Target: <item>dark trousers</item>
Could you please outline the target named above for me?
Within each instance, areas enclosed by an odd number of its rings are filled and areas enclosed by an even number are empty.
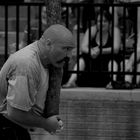
[[[2,115],[0,113],[0,140],[31,140],[30,135],[28,132],[28,130],[23,128],[20,126],[12,122],[6,118]]]

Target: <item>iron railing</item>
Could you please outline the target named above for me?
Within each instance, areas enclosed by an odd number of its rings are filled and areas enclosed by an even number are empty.
[[[136,21],[132,21],[132,32],[128,34],[125,33],[129,30],[126,28],[127,22],[126,22],[128,18],[126,15],[126,9],[130,8],[137,9],[140,5],[140,4],[125,4],[127,3],[119,4],[92,4],[72,3],[66,4],[68,3],[62,3],[62,17],[63,21],[70,30],[72,30],[75,35],[76,45],[77,47],[75,55],[76,57],[76,62],[78,65],[77,71],[73,71],[73,70],[66,67],[66,74],[77,73],[78,75],[85,72],[92,73],[92,71],[81,71],[79,69],[79,57],[80,53],[81,37],[84,33],[87,28],[90,29],[91,25],[92,27],[92,22],[95,16],[95,13],[91,10],[98,6],[100,9],[101,12],[103,8],[107,7],[112,7],[112,15],[114,15],[114,8],[117,7],[123,7],[123,14],[122,23],[120,27],[121,31],[122,41],[122,46],[120,52],[120,53],[122,57],[123,67],[123,71],[119,71],[115,72],[113,70],[113,64],[112,67],[112,71],[110,72],[101,70],[96,72],[97,73],[102,73],[111,74],[113,77],[113,74],[118,74],[122,75],[129,74],[134,76],[134,84],[136,81],[136,76],[140,74],[140,72],[137,72],[137,66],[135,61],[134,70],[133,72],[125,72],[125,61],[124,63],[125,58],[130,56],[130,54],[128,53],[134,52],[136,61],[137,56],[137,33],[138,35],[137,28],[137,18],[132,18]],[[28,42],[30,39],[30,24],[32,19],[37,17],[32,17],[31,12],[32,7],[36,7],[37,8],[36,15],[38,18],[39,27],[38,32],[40,38],[41,34],[41,7],[45,4],[43,3],[1,3],[0,1],[0,7],[4,8],[3,9],[3,13],[4,25],[3,23],[4,31],[3,29],[4,35],[4,46],[0,46],[5,48],[1,49],[5,51],[1,52],[2,55],[6,61],[9,55],[9,46],[8,42],[9,38],[9,7],[15,7],[15,13],[16,13],[14,18],[16,19],[15,26],[15,33],[16,33],[15,37],[16,47],[16,51],[19,49],[20,37],[19,37],[21,22],[20,23],[21,16],[20,16],[22,12],[21,9],[22,7],[26,7],[26,11],[27,15],[26,20],[26,24],[28,28]],[[127,52],[126,40],[129,35],[131,36],[133,33],[133,39],[134,43],[133,44],[129,50],[127,54],[126,52]],[[82,17],[84,14],[80,12],[85,8],[89,10],[88,11],[84,17],[86,21],[86,24],[81,27],[81,23],[83,23],[83,17]],[[112,59],[114,55],[113,48],[113,43],[112,45]],[[114,18],[112,18],[112,27],[114,27]],[[74,31],[74,25],[77,25],[77,27]],[[112,36],[114,31],[115,30],[112,30]],[[89,50],[89,55],[90,53],[90,48]],[[137,17],[137,15],[134,16]],[[89,36],[91,36],[90,33]]]

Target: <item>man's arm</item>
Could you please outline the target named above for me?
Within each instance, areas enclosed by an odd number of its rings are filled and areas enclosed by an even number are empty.
[[[57,116],[53,116],[49,118],[46,119],[41,116],[38,115],[33,112],[32,110],[28,111],[28,112],[17,109],[9,105],[7,105],[8,116],[7,117],[12,121],[22,126],[27,128],[31,127],[35,127],[42,128],[51,133],[51,132],[55,133],[59,126]]]

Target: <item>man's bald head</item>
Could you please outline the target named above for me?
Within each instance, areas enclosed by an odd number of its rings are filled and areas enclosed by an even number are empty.
[[[72,47],[74,48],[75,46],[74,39],[72,34],[70,30],[69,30],[64,26],[59,24],[55,24],[53,25],[52,25],[48,28],[46,29],[42,36],[42,38],[46,39],[45,40],[49,39],[51,42],[52,43],[53,43],[59,46],[67,46]]]

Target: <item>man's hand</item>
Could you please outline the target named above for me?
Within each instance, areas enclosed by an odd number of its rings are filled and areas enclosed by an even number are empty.
[[[59,119],[58,121],[59,125],[59,128],[55,131],[58,133],[63,130],[63,124],[62,120]]]
[[[63,123],[60,119],[59,120],[57,116],[52,116],[46,119],[46,126],[47,127],[43,128],[51,134],[56,134],[54,133],[59,132],[56,130],[60,130],[58,131],[62,130],[63,128]]]

